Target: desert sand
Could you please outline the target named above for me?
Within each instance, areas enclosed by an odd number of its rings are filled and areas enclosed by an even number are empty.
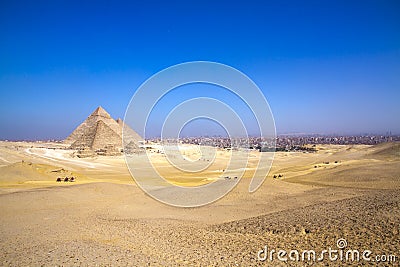
[[[252,168],[248,169],[237,187],[220,201],[198,208],[176,208],[157,202],[138,188],[127,169],[123,156],[99,156],[92,158],[78,158],[62,144],[52,143],[0,142],[0,262],[2,266],[214,266],[303,266],[312,265],[335,266],[352,264],[356,266],[365,265],[398,266],[400,254],[399,232],[400,228],[400,145],[396,143],[387,143],[374,146],[360,145],[343,146],[337,145],[319,145],[317,153],[289,152],[277,152],[270,173],[257,192],[250,194],[248,189]],[[332,261],[325,257],[322,262],[296,261],[281,262],[275,257],[273,261],[260,261],[257,253],[267,245],[269,249],[300,250],[312,249],[319,251],[330,248],[337,249],[337,240],[341,238],[346,239],[348,249],[371,250],[374,255],[394,255],[396,262]],[[204,177],[185,177],[181,180],[175,177],[174,168],[169,168],[161,155],[154,153],[154,160],[164,174],[169,174],[172,182],[191,185],[203,183]],[[218,150],[216,164],[206,175],[214,179],[224,167],[229,152]],[[184,152],[187,159],[196,160],[198,152],[189,149]],[[74,182],[56,182],[56,177],[76,177]],[[255,160],[258,152],[252,152]]]

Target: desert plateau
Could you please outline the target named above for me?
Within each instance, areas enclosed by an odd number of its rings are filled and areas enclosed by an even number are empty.
[[[101,156],[82,158],[74,156],[74,152],[61,143],[29,142],[4,142],[0,142],[0,172],[1,252],[0,261],[3,266],[112,266],[116,265],[141,266],[246,266],[287,265],[300,266],[318,264],[337,266],[338,261],[329,261],[326,257],[322,262],[302,261],[272,261],[260,261],[257,257],[258,252],[266,246],[276,249],[299,250],[313,249],[320,251],[329,247],[336,248],[337,239],[344,238],[352,249],[369,249],[377,254],[398,256],[400,245],[398,241],[400,221],[400,160],[399,143],[386,143],[375,145],[320,145],[315,153],[294,152],[276,152],[271,171],[259,190],[251,194],[247,191],[249,181],[247,172],[232,192],[217,202],[198,208],[176,208],[157,202],[138,188],[127,169],[123,156]],[[75,177],[74,182],[57,182],[57,177]],[[346,264],[367,265],[372,263],[360,260],[341,263]],[[228,157],[228,152],[220,150],[221,158]],[[381,262],[383,267],[397,262]],[[254,159],[261,152],[254,151]]]

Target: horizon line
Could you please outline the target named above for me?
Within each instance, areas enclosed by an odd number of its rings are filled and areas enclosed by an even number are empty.
[[[400,137],[400,133],[391,133],[388,132],[384,133],[367,133],[349,134],[331,133],[333,134],[319,133],[285,133],[277,134],[275,138],[286,137],[369,137],[377,136],[392,137]],[[58,142],[62,142],[67,138],[61,139],[56,139],[58,138],[50,139],[9,139],[5,138],[0,140],[2,142]],[[217,135],[210,136],[204,135],[204,136],[201,135],[197,136],[191,136],[181,137],[177,139],[194,138],[231,138],[227,136]],[[248,138],[265,138],[267,137],[256,135],[248,135]],[[157,139],[161,138],[161,136],[154,136],[145,140]],[[246,138],[244,137],[230,137],[233,138]],[[166,139],[171,139],[169,138],[163,138]]]

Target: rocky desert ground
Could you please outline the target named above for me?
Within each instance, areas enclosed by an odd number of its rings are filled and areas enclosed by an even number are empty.
[[[250,194],[248,188],[252,169],[247,170],[239,184],[226,196],[218,201],[200,208],[176,208],[157,202],[138,188],[127,169],[123,156],[99,156],[91,158],[73,157],[73,151],[58,143],[0,142],[0,265],[5,266],[288,266],[399,266],[400,248],[400,143],[386,143],[374,146],[360,145],[320,145],[316,153],[290,152],[277,152],[270,173],[258,191]],[[222,168],[228,155],[220,151],[214,172]],[[56,182],[57,177],[75,177],[73,182]],[[171,170],[171,178],[176,184],[191,181],[189,176],[183,181],[174,178]],[[359,259],[347,257],[356,250],[360,252]],[[314,260],[309,254],[310,250],[317,252]],[[160,165],[164,164],[161,157],[154,159]],[[337,251],[329,255],[329,250]]]

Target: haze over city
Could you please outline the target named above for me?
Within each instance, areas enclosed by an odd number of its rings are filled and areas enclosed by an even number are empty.
[[[228,1],[169,1],[164,3],[88,1],[84,2],[66,1],[10,2],[0,3],[0,100],[0,139],[20,140],[63,139],[98,105],[102,105],[115,117],[123,117],[127,104],[138,87],[152,75],[171,65],[196,60],[214,61],[229,65],[245,73],[259,86],[269,103],[274,116],[278,134],[291,133],[318,133],[323,134],[400,133],[400,107],[397,102],[400,97],[400,4],[396,1],[340,1],[270,2],[254,1],[239,3]],[[167,96],[159,111],[165,113],[175,105],[175,101],[197,96],[212,96],[218,99],[235,101],[228,92],[205,85],[193,85],[188,91],[176,91],[175,95]],[[161,119],[156,116],[152,134],[157,137]],[[248,110],[237,105],[238,111],[247,114]],[[256,129],[250,125],[249,134],[257,133]],[[186,133],[194,136],[200,127]]]

